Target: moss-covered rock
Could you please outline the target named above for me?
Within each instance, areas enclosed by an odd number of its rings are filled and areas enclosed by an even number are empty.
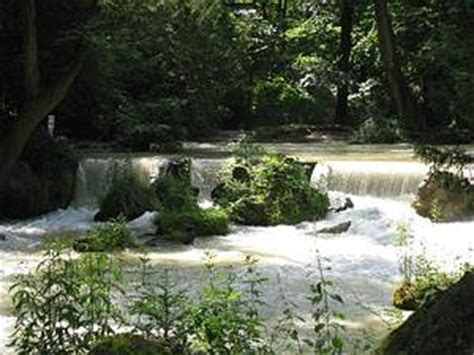
[[[110,337],[98,344],[93,350],[89,352],[89,355],[170,355],[183,353],[183,350],[180,345],[162,339],[146,338],[141,336],[129,334],[123,334],[111,337]]]
[[[49,212],[61,208],[66,208],[72,200],[74,195],[78,163],[76,158],[66,145],[57,142],[43,131],[38,131],[29,140],[19,161],[14,170],[6,188],[0,194],[0,218],[28,218]]]
[[[202,237],[216,235],[224,235],[228,233],[228,228],[229,218],[227,212],[220,208],[201,209],[197,208],[180,210],[176,211],[166,210],[159,214],[156,221],[157,227],[157,234],[171,240],[178,241],[187,244],[191,243],[196,237]]]
[[[234,173],[235,169],[231,169],[232,173],[224,177],[223,180],[213,192],[212,196],[215,203],[229,210],[231,219],[239,224],[259,225],[294,224],[303,221],[317,219],[323,217],[328,212],[329,201],[327,195],[319,191],[312,186],[307,171],[304,166],[294,159],[278,154],[272,155],[266,155],[261,159],[245,166],[248,173],[248,178],[239,178],[245,174],[239,174],[237,179]]]
[[[430,355],[434,354],[453,355],[470,355],[474,353],[474,304],[473,300],[474,290],[474,272],[467,272],[461,280],[446,290],[436,294],[434,298],[425,304],[411,316],[397,329],[388,336],[376,353],[387,355]]]
[[[117,167],[114,172],[111,185],[104,197],[99,201],[99,211],[95,216],[95,221],[107,221],[119,218],[123,218],[128,221],[132,220],[137,218],[147,211],[155,210],[158,205],[153,189],[144,182],[140,180],[139,176],[132,171],[130,165],[126,165],[121,167]]]
[[[457,273],[449,274],[432,269],[425,274],[421,274],[415,277],[411,280],[405,280],[395,288],[392,297],[392,301],[394,306],[400,309],[410,311],[418,309],[421,305],[433,298],[435,294],[448,288],[456,282],[461,277]]]
[[[216,235],[223,235],[228,233],[228,229],[229,219],[227,211],[221,208],[201,209],[198,205],[197,195],[200,191],[191,185],[191,162],[188,158],[183,158],[168,164],[165,174],[152,185],[160,204],[160,212],[155,222],[157,226],[156,233],[159,237],[187,244],[192,243],[195,238]]]
[[[422,216],[427,217],[437,222],[448,222],[469,219],[474,217],[474,186],[466,179],[447,171],[437,171],[430,174],[426,180],[421,185],[418,190],[413,206],[417,213]]]

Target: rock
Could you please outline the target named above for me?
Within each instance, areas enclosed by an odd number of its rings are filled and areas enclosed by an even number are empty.
[[[44,132],[37,132],[29,140],[19,161],[15,167],[5,190],[0,193],[0,218],[27,218],[39,215],[58,209],[67,207],[74,197],[76,178],[76,172],[78,165],[76,158],[69,152],[68,148],[55,141]]]
[[[347,197],[342,201],[343,200],[339,199],[331,200],[331,204],[330,211],[337,213],[344,211],[348,209],[354,208],[354,205],[351,199]]]
[[[339,223],[335,225],[323,228],[317,231],[317,233],[336,234],[344,233],[345,232],[349,229],[351,225],[351,221],[347,221],[345,222]]]
[[[7,237],[5,234],[0,233],[0,241],[6,241]]]
[[[413,206],[417,213],[423,217],[427,217],[437,222],[448,222],[464,220],[474,217],[474,186],[468,180],[445,171],[430,174],[426,180],[419,187]]]
[[[386,355],[429,355],[433,354],[454,355],[472,355],[474,351],[474,272],[467,272],[461,280],[446,290],[438,293],[433,299],[425,304],[408,318],[402,325],[388,336],[376,353]]]

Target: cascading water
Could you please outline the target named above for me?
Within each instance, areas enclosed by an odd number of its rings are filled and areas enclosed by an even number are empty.
[[[317,167],[313,173],[312,179],[317,182],[321,177],[321,171],[327,182],[328,190],[339,191],[361,196],[369,196],[391,198],[403,198],[414,194],[428,172],[428,167],[422,164],[414,162],[408,162],[364,161],[331,161],[326,163],[327,169]]]
[[[300,306],[303,314],[308,315],[310,310],[305,298],[307,294],[307,267],[314,268],[316,253],[329,259],[330,270],[327,275],[335,280],[344,299],[349,326],[364,328],[370,327],[385,331],[372,313],[390,305],[391,288],[400,277],[397,250],[391,242],[399,224],[407,226],[413,236],[412,254],[424,252],[430,259],[444,269],[452,269],[465,262],[474,263],[474,222],[435,224],[416,215],[406,200],[397,197],[413,194],[427,171],[425,166],[409,161],[380,162],[368,160],[346,161],[330,160],[317,165],[312,178],[315,183],[325,184],[334,196],[350,196],[356,208],[337,213],[330,213],[325,221],[302,223],[294,226],[256,227],[233,226],[230,235],[196,240],[194,246],[164,247],[149,250],[148,256],[160,270],[164,265],[180,268],[185,265],[182,271],[178,271],[180,283],[186,288],[195,287],[200,277],[200,266],[208,250],[216,256],[216,262],[225,264],[242,261],[247,254],[256,255],[260,260],[261,271],[271,279],[264,292],[268,307],[265,312],[275,317],[280,309],[279,289],[283,289],[287,297]],[[123,158],[89,158],[82,161],[78,174],[78,184],[74,207],[27,221],[0,224],[0,234],[6,235],[6,241],[0,241],[0,320],[0,353],[6,353],[7,335],[13,320],[9,312],[7,291],[12,275],[27,271],[41,259],[35,251],[41,235],[51,231],[74,230],[85,230],[91,227],[98,198],[105,192],[110,181],[110,170],[117,161],[124,162]],[[227,162],[223,159],[194,159],[192,166],[193,183],[200,188],[200,202],[208,201],[213,187],[217,182],[217,173]],[[156,179],[168,158],[160,156],[131,158],[131,166],[147,180]],[[320,228],[346,221],[353,222],[347,232],[334,235],[317,233]],[[134,229],[153,228],[151,215],[147,214],[128,224]],[[276,282],[276,274],[280,274],[280,283]]]

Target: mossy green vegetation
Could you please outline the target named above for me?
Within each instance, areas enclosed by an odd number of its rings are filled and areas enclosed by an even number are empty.
[[[99,201],[99,211],[95,217],[95,221],[106,221],[119,218],[123,218],[128,221],[135,219],[147,211],[154,210],[157,208],[157,200],[153,191],[149,185],[140,179],[137,173],[133,171],[131,165],[128,161],[124,166],[115,166],[112,171],[112,181],[110,187],[103,198]]]
[[[158,355],[156,354],[165,355],[172,355],[177,353],[175,349],[164,341],[160,341],[155,339],[148,339],[142,336],[131,334],[120,334],[105,339],[92,349],[89,353],[89,355]]]
[[[177,211],[169,210],[165,210],[158,215],[156,220],[157,228],[157,234],[171,240],[179,241],[186,244],[192,242],[195,237],[202,237],[216,235],[224,235],[228,233],[228,229],[229,218],[227,212],[221,208],[202,209],[198,208],[192,208]]]
[[[156,219],[157,230],[156,234],[163,238],[188,244],[192,242],[197,237],[202,237],[216,235],[224,235],[228,233],[228,229],[229,219],[227,211],[221,208],[217,208],[203,209],[199,207],[197,198],[199,190],[192,186],[191,181],[191,160],[185,156],[169,163],[166,171],[163,177],[154,182],[153,188],[158,199],[160,207],[159,213]]]
[[[128,248],[134,248],[138,246],[137,242],[126,226],[124,220],[117,220],[115,221],[111,221],[97,227],[89,232],[85,237],[76,239],[72,246],[75,251],[80,252],[104,252],[119,251]]]
[[[392,302],[395,307],[404,310],[412,311],[418,309],[423,304],[434,296],[438,292],[446,289],[450,286],[455,283],[456,279],[454,277],[442,272],[438,272],[431,275],[419,276],[411,280],[404,280],[395,290],[392,296]]]
[[[222,181],[213,192],[213,199],[216,204],[228,209],[231,220],[237,223],[247,225],[261,225],[294,224],[304,221],[319,219],[325,216],[328,210],[329,202],[327,194],[312,186],[305,167],[295,159],[287,157],[281,154],[268,154],[256,155],[252,153],[261,151],[248,148],[248,141],[242,145],[244,154],[236,154],[235,164],[230,167],[229,172],[222,177]]]

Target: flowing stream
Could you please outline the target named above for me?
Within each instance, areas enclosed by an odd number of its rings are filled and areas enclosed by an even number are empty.
[[[269,306],[264,310],[271,317],[281,312],[281,293],[300,306],[303,315],[308,316],[310,310],[306,300],[309,285],[308,272],[315,269],[318,254],[324,258],[325,266],[331,266],[327,276],[335,280],[339,292],[345,300],[343,310],[347,315],[347,328],[385,333],[386,329],[378,315],[389,306],[393,286],[401,277],[397,247],[393,246],[393,238],[399,225],[405,226],[413,237],[410,253],[425,253],[429,259],[443,269],[452,270],[467,262],[474,264],[474,222],[435,224],[416,215],[410,205],[410,200],[427,171],[427,167],[412,160],[408,147],[384,147],[385,152],[360,150],[351,155],[341,151],[306,150],[295,155],[296,148],[281,145],[282,150],[308,161],[322,161],[314,169],[312,179],[314,183],[328,189],[332,199],[350,197],[356,207],[339,213],[330,213],[324,221],[302,223],[296,226],[252,227],[233,226],[230,235],[200,239],[190,246],[160,247],[150,250],[149,256],[155,265],[176,267],[182,287],[195,287],[202,277],[201,266],[208,250],[213,253],[218,264],[240,264],[249,253],[258,257],[261,271],[270,278],[263,295]],[[78,173],[76,198],[72,206],[31,220],[0,224],[0,250],[0,354],[11,352],[6,345],[13,320],[7,289],[15,274],[27,272],[41,260],[40,244],[42,236],[47,233],[70,231],[85,231],[94,225],[93,217],[97,207],[97,199],[106,191],[114,164],[124,164],[124,157],[92,157],[82,159]],[[227,159],[222,157],[205,157],[197,153],[192,165],[193,183],[200,188],[200,203],[208,206],[210,193],[218,178],[218,171],[227,165]],[[129,163],[143,178],[152,180],[158,176],[169,157],[163,156],[140,156],[128,159]],[[128,224],[136,233],[153,232],[153,213],[149,212]],[[347,232],[333,235],[317,232],[322,228],[351,220],[351,225]]]

